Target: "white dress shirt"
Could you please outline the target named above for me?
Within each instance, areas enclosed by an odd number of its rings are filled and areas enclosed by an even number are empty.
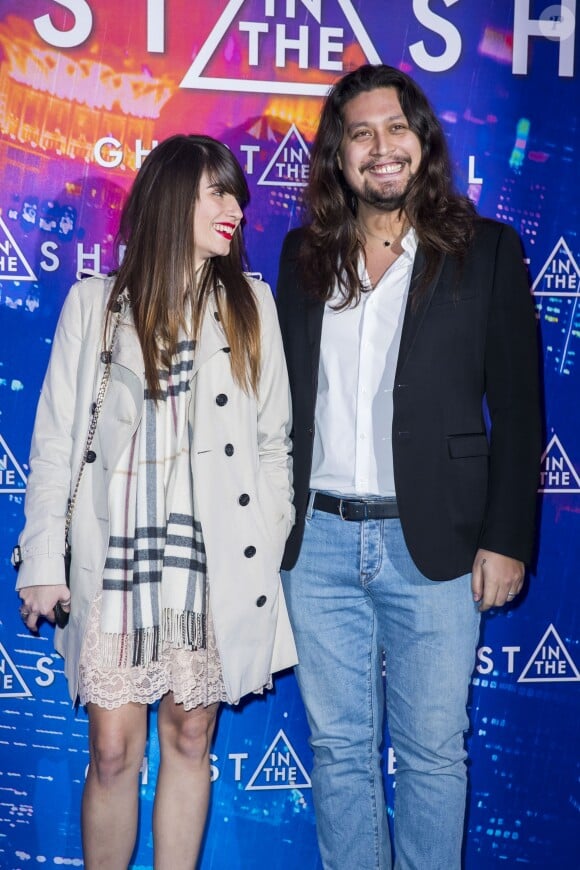
[[[402,240],[403,252],[382,276],[373,290],[363,294],[358,305],[339,311],[333,307],[340,297],[335,293],[325,306],[322,329],[311,482],[312,489],[354,497],[395,496],[392,447],[393,389],[404,315],[417,245],[416,233],[411,228]],[[362,256],[358,271],[363,282],[368,285],[369,280]]]

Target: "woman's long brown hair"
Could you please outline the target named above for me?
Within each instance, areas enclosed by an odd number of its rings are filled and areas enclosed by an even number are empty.
[[[199,195],[201,178],[204,173],[218,190],[233,194],[242,208],[249,199],[248,187],[240,165],[227,147],[209,136],[179,134],[166,139],[150,152],[138,173],[122,212],[117,244],[126,246],[108,301],[107,322],[122,291],[128,294],[135,326],[144,358],[146,386],[155,400],[161,396],[159,370],[168,370],[175,351],[180,327],[198,338],[202,318],[209,296],[213,294],[230,349],[230,361],[234,378],[246,391],[257,391],[260,366],[260,329],[257,302],[243,271],[246,264],[245,252],[240,228],[234,234],[228,255],[210,258],[196,276],[194,225],[194,216]],[[189,310],[193,315],[193,331],[187,320]]]

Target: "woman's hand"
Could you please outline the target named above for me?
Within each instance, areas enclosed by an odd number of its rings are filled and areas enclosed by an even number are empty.
[[[55,622],[54,608],[58,601],[67,613],[70,609],[70,589],[64,584],[59,585],[40,585],[24,587],[19,590],[19,595],[22,601],[20,609],[20,615],[28,629],[33,632],[38,632],[38,620],[43,617],[52,623]]]

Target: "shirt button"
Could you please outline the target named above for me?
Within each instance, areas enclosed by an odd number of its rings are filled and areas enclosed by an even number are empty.
[[[223,406],[228,402],[228,398],[226,394],[220,393],[222,394],[218,394],[215,401],[218,406]]]
[[[96,453],[92,450],[88,450],[86,454],[86,455],[85,459],[87,463],[93,463],[96,459]]]
[[[231,352],[231,348],[229,347],[225,347],[221,349],[223,350],[223,352],[227,354]]]
[[[229,444],[226,444],[224,449],[227,456],[230,457],[234,454],[234,448],[232,444],[228,443]]]
[[[257,608],[258,607],[263,607],[267,601],[267,597],[264,595],[260,595],[256,601]]]
[[[215,311],[214,313],[214,317],[216,321],[220,321],[220,316],[218,311]]]
[[[246,506],[248,505],[250,501],[250,496],[246,493],[242,493],[239,498],[238,501],[241,506]]]
[[[244,551],[244,555],[248,558],[252,558],[256,553],[256,548],[253,546],[247,546]]]

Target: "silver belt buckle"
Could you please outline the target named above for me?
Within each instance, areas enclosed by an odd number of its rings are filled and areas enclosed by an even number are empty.
[[[346,518],[343,513],[343,501],[345,501],[341,498],[339,502],[339,515],[341,519],[341,520],[346,521]]]

